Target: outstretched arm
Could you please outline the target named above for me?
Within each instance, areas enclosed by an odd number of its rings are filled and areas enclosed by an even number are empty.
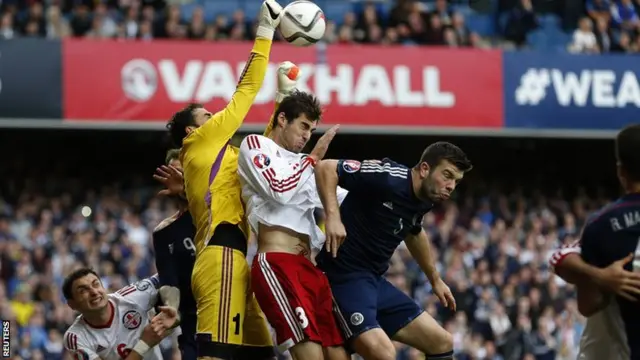
[[[279,24],[282,7],[274,0],[265,0],[258,16],[259,24],[253,48],[241,76],[236,90],[227,106],[221,111],[215,114],[203,125],[194,132],[204,135],[211,135],[229,140],[241,126],[253,103],[262,85],[267,69],[274,31]]]

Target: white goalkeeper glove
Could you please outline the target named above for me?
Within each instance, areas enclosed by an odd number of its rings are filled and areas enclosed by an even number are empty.
[[[277,80],[278,88],[275,98],[276,103],[280,103],[286,97],[290,95],[292,91],[296,88],[297,82],[300,75],[300,71],[297,65],[289,61],[285,61],[280,63],[278,69],[278,82]]]
[[[272,41],[275,30],[280,23],[281,15],[283,11],[281,6],[274,0],[264,0],[260,9],[258,16],[258,28],[256,33],[256,37],[266,38]]]

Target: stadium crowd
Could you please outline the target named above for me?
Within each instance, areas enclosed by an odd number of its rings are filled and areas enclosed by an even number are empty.
[[[442,308],[435,296],[430,296],[430,285],[405,248],[400,247],[394,256],[387,277],[397,286],[405,291],[446,326],[453,336],[458,360],[533,360],[574,359],[584,320],[578,313],[572,290],[550,272],[547,261],[554,248],[575,239],[588,212],[603,203],[583,196],[568,202],[561,197],[524,197],[518,194],[495,194],[484,198],[462,198],[444,205],[426,216],[424,223],[435,245],[439,269],[457,299],[458,311],[454,314]],[[89,185],[66,180],[69,193],[52,183],[48,184],[59,196],[46,196],[28,183],[13,201],[0,199],[0,290],[1,318],[12,320],[13,348],[17,353],[14,359],[37,360],[45,359],[58,360],[68,358],[63,352],[62,335],[75,316],[63,300],[60,288],[63,275],[82,264],[90,264],[98,270],[106,287],[114,291],[130,282],[155,273],[150,233],[160,220],[176,211],[171,202],[156,197],[157,188],[151,185],[138,185],[134,187],[107,186],[98,191],[84,191]],[[399,360],[423,359],[420,354],[399,345]],[[167,360],[174,354],[175,345],[169,340],[163,344]]]
[[[111,38],[122,39],[152,39],[245,40],[253,36],[255,25],[252,16],[239,8],[234,11],[220,12],[190,1],[169,1],[168,5],[162,0],[86,1],[21,1],[12,0],[0,2],[0,39],[27,37],[63,38],[71,36],[99,39]],[[454,47],[469,46],[479,48],[511,44],[525,47],[529,42],[529,35],[538,28],[545,28],[538,16],[549,9],[530,0],[491,0],[490,3],[499,3],[496,10],[485,16],[480,23],[467,24],[466,15],[472,12],[468,6],[441,0],[422,2],[411,0],[395,0],[381,3],[360,3],[351,10],[329,17],[325,39],[329,43],[367,43],[436,45]],[[638,7],[640,0],[588,0],[584,12],[587,16],[581,20],[568,47],[569,51],[589,53],[624,52],[632,53],[640,51]]]

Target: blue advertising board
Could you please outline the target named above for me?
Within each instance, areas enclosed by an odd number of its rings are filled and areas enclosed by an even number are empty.
[[[503,73],[505,104],[505,125],[509,128],[554,129],[579,129],[612,130],[618,129],[632,122],[638,122],[640,102],[640,87],[638,79],[640,75],[640,57],[631,55],[588,55],[556,54],[533,52],[504,52],[503,57]]]

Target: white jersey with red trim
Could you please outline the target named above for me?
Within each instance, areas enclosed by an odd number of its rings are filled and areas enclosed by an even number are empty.
[[[617,360],[628,360],[630,357],[630,350],[627,343],[624,326],[620,321],[616,321],[619,317],[619,309],[616,302],[612,300],[607,307],[587,318],[585,326],[580,341],[580,346],[578,360],[600,360],[604,359]],[[562,262],[568,255],[573,254],[580,255],[581,249],[579,240],[571,244],[566,245],[555,251],[550,260],[550,264],[554,269],[561,266]]]
[[[108,306],[112,308],[112,316],[107,325],[99,327],[89,324],[82,315],[78,316],[74,322],[64,334],[64,347],[78,360],[92,360],[96,359],[109,360],[118,360],[125,359],[139,339],[145,326],[149,323],[151,315],[150,313],[155,305],[158,294],[159,282],[158,275],[148,278],[127,286],[114,293],[107,295],[109,300]],[[160,348],[156,346],[150,350],[143,358],[147,360],[163,360]]]
[[[321,249],[326,238],[315,222],[314,212],[316,208],[323,208],[317,191],[313,167],[313,161],[305,154],[296,154],[281,147],[269,138],[259,135],[249,135],[241,142],[238,167],[238,171],[242,185],[242,195],[246,205],[249,222],[254,232],[258,234],[258,223],[270,226],[281,226],[309,236],[313,249]],[[338,187],[338,199],[340,203],[346,197],[347,191]]]

